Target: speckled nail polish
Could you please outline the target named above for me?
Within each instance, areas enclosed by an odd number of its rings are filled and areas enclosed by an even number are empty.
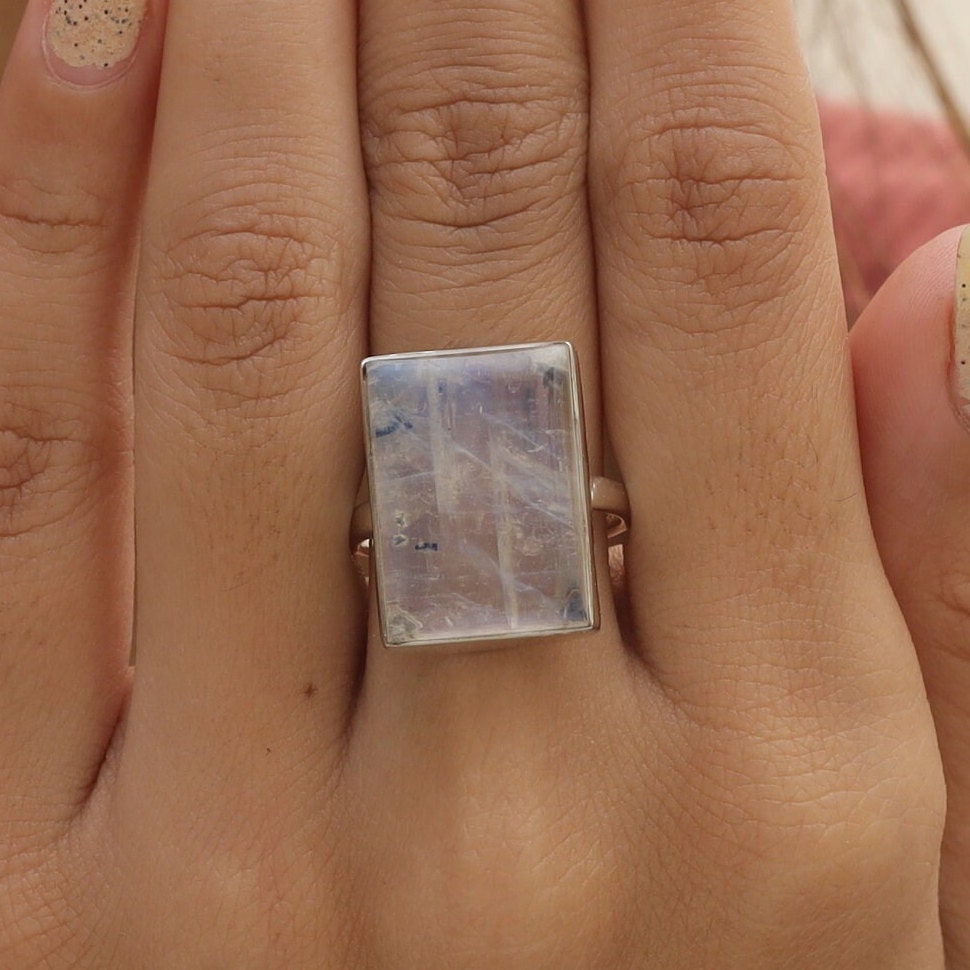
[[[87,75],[94,81],[103,71],[108,71],[130,59],[135,50],[147,7],[147,0],[52,0],[46,28],[46,45],[57,73],[69,75],[70,80],[83,81]]]
[[[953,346],[953,376],[954,390],[958,407],[966,419],[970,420],[970,225],[964,231],[959,244],[957,260],[955,298]]]

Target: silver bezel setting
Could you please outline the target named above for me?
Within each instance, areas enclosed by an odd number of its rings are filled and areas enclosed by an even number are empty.
[[[381,631],[384,645],[396,649],[412,649],[475,646],[482,648],[501,645],[507,641],[556,636],[599,629],[599,599],[593,557],[592,510],[581,386],[577,357],[573,346],[566,342],[541,343],[386,355],[366,358],[361,365],[361,376],[366,450],[373,522],[373,540],[371,544],[372,576],[376,584]],[[371,396],[371,374],[388,364],[405,365],[414,361],[416,374],[427,370],[427,363],[439,360],[542,352],[543,350],[564,353],[568,390],[567,408],[571,427],[567,429],[576,466],[561,472],[571,484],[569,494],[574,510],[576,552],[577,592],[569,591],[580,598],[583,615],[579,621],[568,617],[569,607],[564,607],[562,623],[547,628],[505,629],[472,635],[436,633],[422,636],[419,622],[417,632],[402,635],[401,624],[391,621],[401,613],[399,605],[393,611],[385,597],[388,576],[387,549],[396,524],[388,521],[381,494],[381,457],[375,444],[387,431],[382,426],[376,435],[372,410],[377,406]]]

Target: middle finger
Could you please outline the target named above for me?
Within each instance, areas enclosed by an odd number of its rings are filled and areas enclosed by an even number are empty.
[[[372,202],[371,348],[374,354],[561,340],[573,342],[580,359],[592,473],[597,474],[600,457],[598,359],[591,236],[586,193],[586,139],[588,124],[588,72],[581,12],[574,0],[505,0],[483,6],[471,0],[443,5],[433,0],[402,4],[386,0],[364,0],[361,7],[360,82],[363,144]],[[562,690],[578,704],[588,685],[593,654],[601,677],[603,640],[594,645],[571,638],[526,648],[448,658],[399,657],[379,649],[372,650],[367,679],[377,695],[408,699],[420,724],[426,704],[462,725],[509,713],[497,698],[519,697],[518,710],[541,711],[554,693],[551,667],[563,674]],[[607,602],[602,604],[605,628],[611,624]]]
[[[559,0],[506,0],[483,7],[468,0],[444,5],[427,0],[406,4],[382,0],[364,0],[361,10],[360,79],[363,139],[373,210],[372,349],[377,353],[560,339],[576,340],[588,382],[595,372],[591,256],[585,189],[587,71],[580,18],[575,3]]]

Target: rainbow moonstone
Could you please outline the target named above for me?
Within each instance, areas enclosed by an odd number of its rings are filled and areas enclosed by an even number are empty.
[[[594,629],[598,624],[591,547],[589,496],[578,373],[574,350],[567,342],[373,357],[363,362],[363,385],[377,589],[384,643],[392,647],[520,638]]]

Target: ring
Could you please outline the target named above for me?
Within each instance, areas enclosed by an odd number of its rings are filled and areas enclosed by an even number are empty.
[[[630,520],[626,488],[616,480],[589,477],[577,356],[568,341],[510,346],[398,354],[367,358],[360,367],[368,470],[352,517],[351,549],[372,552],[382,638],[387,647],[469,644],[597,630],[599,609],[593,554],[592,511],[606,512],[610,543],[622,541]]]

